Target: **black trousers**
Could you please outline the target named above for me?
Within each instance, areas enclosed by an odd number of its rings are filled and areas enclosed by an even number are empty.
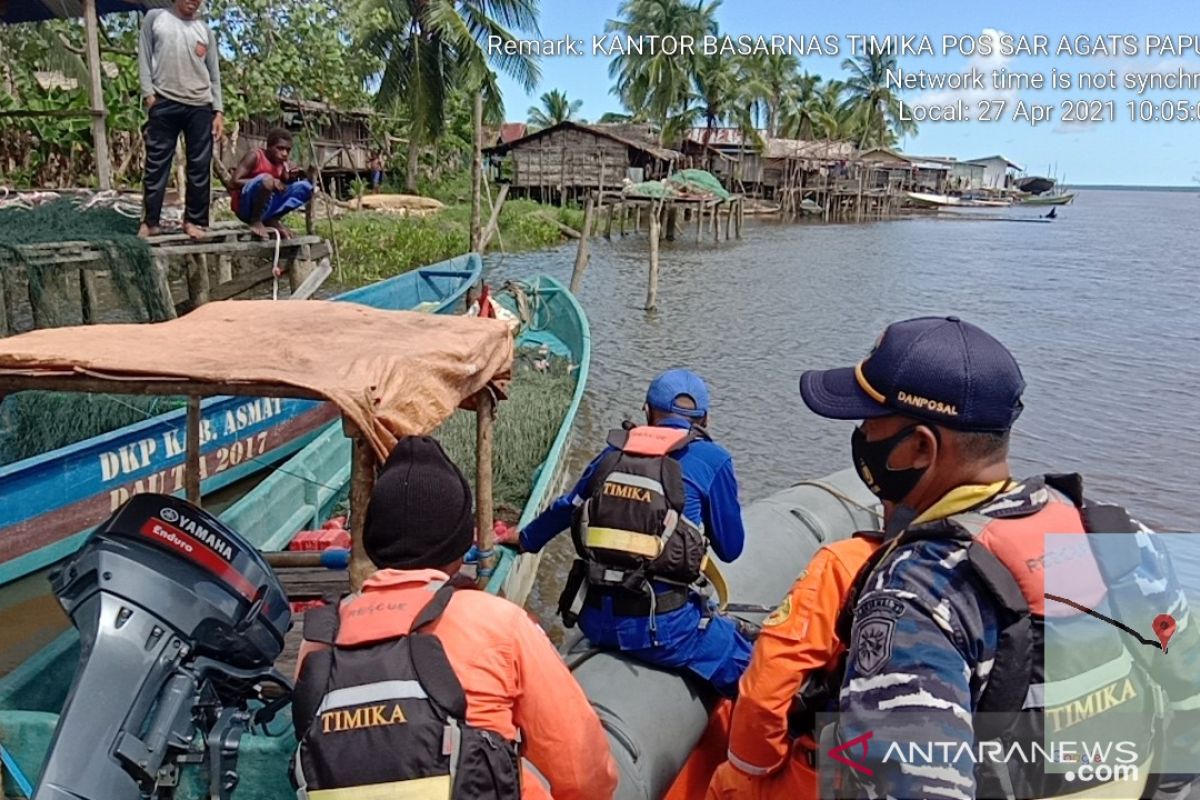
[[[185,221],[201,226],[207,226],[209,221],[211,178],[211,162],[213,151],[212,125],[214,114],[211,105],[190,106],[160,96],[149,110],[144,130],[146,153],[144,188],[144,223],[153,226],[160,224],[161,212],[178,138],[182,132],[185,139],[187,167],[186,173]]]

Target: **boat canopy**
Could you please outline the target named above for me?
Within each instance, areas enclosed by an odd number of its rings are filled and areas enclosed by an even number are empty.
[[[515,345],[509,327],[501,320],[376,309],[345,301],[213,301],[178,319],[159,323],[90,325],[37,330],[0,340],[0,394],[27,389],[200,396],[234,394],[332,400],[382,462],[400,437],[431,433],[459,407],[474,408],[474,396],[490,386],[493,396],[503,397],[511,371]]]

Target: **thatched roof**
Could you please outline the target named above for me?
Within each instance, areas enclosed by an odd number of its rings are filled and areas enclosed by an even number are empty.
[[[598,124],[587,125],[570,121],[565,121],[514,140],[483,149],[484,154],[502,155],[515,148],[542,138],[554,132],[567,129],[577,130],[614,141],[643,152],[662,161],[673,161],[681,157],[681,153],[657,145],[648,141],[630,138],[630,131],[627,125],[623,124],[606,125]]]
[[[763,156],[770,159],[800,159],[814,161],[835,161],[850,160],[855,157],[857,150],[852,142],[842,141],[808,140],[773,138],[767,140]]]

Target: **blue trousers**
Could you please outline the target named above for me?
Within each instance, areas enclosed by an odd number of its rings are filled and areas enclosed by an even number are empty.
[[[580,612],[579,624],[584,635],[596,646],[620,651],[640,661],[663,668],[689,671],[711,684],[717,692],[728,697],[736,696],[738,681],[749,664],[753,646],[738,630],[732,619],[715,613],[705,617],[700,597],[674,611],[655,617],[656,630],[650,631],[647,617],[623,617],[612,613],[610,601],[605,597],[601,608],[586,607]]]
[[[302,208],[312,197],[313,185],[308,180],[300,180],[285,186],[284,191],[270,193],[263,210],[261,219],[265,222],[277,219],[292,211]],[[242,186],[238,216],[244,222],[250,223],[255,197],[261,192],[267,191],[263,184],[267,175],[257,175]]]

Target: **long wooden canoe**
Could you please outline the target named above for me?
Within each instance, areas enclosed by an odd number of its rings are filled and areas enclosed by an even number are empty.
[[[183,494],[185,411],[180,409],[0,468],[0,586],[61,560],[78,546],[88,530],[133,494],[145,491]],[[208,398],[202,405],[202,493],[208,494],[271,467],[307,445],[339,415],[330,404],[306,400],[228,396]],[[442,314],[456,311],[468,289],[478,281],[483,267],[479,256],[473,253],[413,271],[339,295],[334,299],[386,309],[419,310]],[[250,343],[230,342],[231,347],[246,346]]]

